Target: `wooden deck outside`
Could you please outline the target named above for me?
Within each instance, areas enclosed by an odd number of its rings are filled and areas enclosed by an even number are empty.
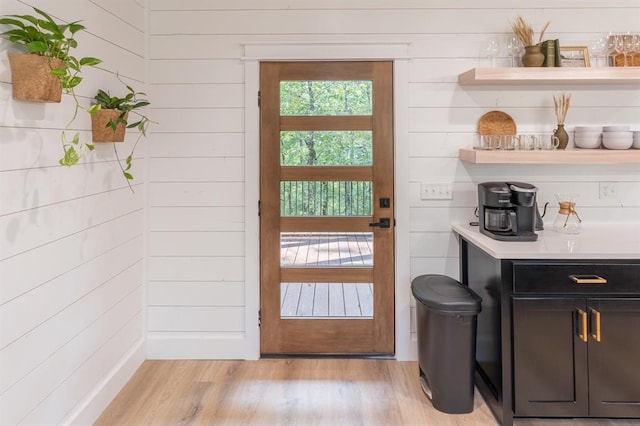
[[[371,318],[373,314],[373,283],[281,283],[281,317],[333,318],[337,317],[348,318]],[[281,267],[373,267],[373,235],[369,233],[314,233],[312,234],[283,234],[281,241]]]

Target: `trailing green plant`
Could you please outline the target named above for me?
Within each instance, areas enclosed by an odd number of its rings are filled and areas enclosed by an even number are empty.
[[[83,66],[95,66],[103,61],[93,57],[85,57],[78,59],[71,54],[72,49],[77,48],[78,44],[75,38],[76,33],[86,28],[77,21],[66,24],[60,24],[54,21],[48,13],[34,7],[35,15],[9,15],[0,19],[0,24],[7,25],[13,28],[0,34],[11,42],[25,47],[28,53],[58,59],[63,62],[63,68],[52,68],[50,73],[59,79],[64,92],[72,96],[75,104],[73,116],[63,129],[61,137],[64,155],[58,162],[62,165],[70,166],[77,164],[83,153],[84,149],[93,150],[94,146],[89,143],[81,144],[79,133],[75,133],[70,140],[67,136],[67,131],[76,118],[80,107],[78,99],[75,93],[75,88],[82,82],[81,71]]]
[[[114,149],[118,163],[127,181],[133,180],[133,176],[130,171],[132,166],[133,155],[136,147],[141,138],[146,135],[147,129],[152,120],[138,110],[151,104],[149,101],[141,97],[146,97],[146,93],[142,92],[138,92],[130,86],[125,84],[128,91],[124,97],[112,96],[109,91],[99,89],[94,97],[95,103],[88,110],[91,115],[95,114],[102,109],[108,109],[120,111],[116,119],[111,119],[107,122],[106,126],[115,132],[118,125],[123,125],[126,129],[135,128],[139,131],[138,136],[132,148],[130,153],[126,158],[123,165],[118,155],[115,143]],[[130,119],[132,113],[137,116],[135,120]]]

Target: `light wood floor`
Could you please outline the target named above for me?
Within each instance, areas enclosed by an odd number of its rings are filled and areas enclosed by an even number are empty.
[[[462,425],[468,426],[497,424],[476,391],[474,410],[472,414],[448,415],[435,410],[420,388],[417,363],[366,359],[323,359],[291,358],[287,359],[263,359],[256,361],[146,361],[97,421],[95,425],[302,425],[350,426],[355,425],[431,425],[435,426]],[[527,426],[602,425],[639,425],[639,420],[615,421],[538,420],[516,422]]]

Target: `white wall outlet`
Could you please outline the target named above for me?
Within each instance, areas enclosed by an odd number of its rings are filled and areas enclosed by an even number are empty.
[[[599,182],[599,199],[618,199],[618,182]]]
[[[421,183],[421,200],[447,200],[453,198],[452,193],[452,183]]]

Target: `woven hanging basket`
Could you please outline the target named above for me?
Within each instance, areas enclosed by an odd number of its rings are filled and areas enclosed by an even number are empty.
[[[13,94],[13,99],[36,102],[53,102],[57,103],[61,102],[62,87],[59,78],[51,74],[51,70],[64,68],[64,64],[60,59],[30,54],[10,54],[9,59],[12,76]]]
[[[107,126],[110,120],[116,121],[121,112],[120,110],[110,109],[102,109],[91,115],[92,129],[92,138],[93,142],[123,142],[124,140],[126,128],[123,123],[118,123],[115,132],[112,128]],[[128,111],[123,118],[126,120],[128,119]]]

